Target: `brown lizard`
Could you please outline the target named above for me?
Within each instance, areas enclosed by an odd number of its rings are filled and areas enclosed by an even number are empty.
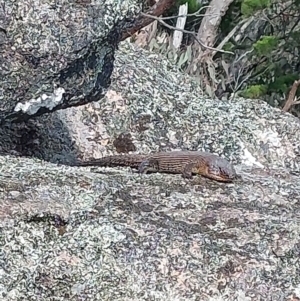
[[[107,166],[111,167],[118,166],[128,166],[133,168],[137,168],[140,173],[155,172],[180,173],[186,178],[191,178],[193,174],[198,174],[214,180],[225,182],[232,182],[236,177],[236,173],[234,167],[225,159],[210,153],[195,151],[173,151],[171,152],[160,152],[148,155],[132,154],[108,156],[83,162],[78,162],[72,165],[75,166]]]

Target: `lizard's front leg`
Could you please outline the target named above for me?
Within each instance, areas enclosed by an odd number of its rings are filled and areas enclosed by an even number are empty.
[[[191,163],[187,163],[184,167],[182,174],[183,178],[187,178],[188,179],[192,178],[192,173],[194,166],[195,168],[195,163],[193,162],[189,162]]]

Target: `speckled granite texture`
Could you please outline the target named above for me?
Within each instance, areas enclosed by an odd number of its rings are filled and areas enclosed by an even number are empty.
[[[142,0],[92,0],[6,0],[1,2],[0,11],[0,125],[8,121],[13,122],[22,121],[49,112],[73,106],[85,104],[92,101],[101,99],[109,86],[114,60],[114,54],[121,36],[121,32],[129,21],[135,18],[141,10]]]
[[[1,128],[1,148],[37,158],[16,158],[1,155],[0,192],[1,205],[0,268],[0,300],[174,300],[226,301],[241,300],[298,300],[300,296],[300,167],[300,120],[267,105],[261,101],[242,99],[221,102],[205,98],[195,82],[168,64],[166,59],[136,48],[125,41],[118,50],[111,86],[106,98],[96,103],[57,112],[23,124],[23,131],[19,128]],[[142,176],[127,168],[78,168],[46,162],[39,159],[66,164],[77,158],[85,159],[115,153],[117,149],[130,149],[141,154],[161,150],[184,149],[210,151],[227,158],[235,164],[240,179],[232,184],[217,183],[200,177],[187,180],[178,175],[152,174]]]

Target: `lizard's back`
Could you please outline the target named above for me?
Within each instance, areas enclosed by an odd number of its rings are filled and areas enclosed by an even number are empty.
[[[147,155],[132,154],[109,156],[75,164],[77,166],[108,166],[112,167],[117,166],[129,166],[134,168],[138,168],[140,172],[144,173],[149,171],[153,171],[173,173],[180,173],[189,178],[193,174],[200,174],[219,181],[231,181],[235,176],[235,171],[231,164],[227,160],[213,154],[199,151],[173,151],[171,152],[160,152]]]

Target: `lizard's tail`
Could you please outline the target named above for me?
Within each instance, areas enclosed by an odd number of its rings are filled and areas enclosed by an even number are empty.
[[[86,161],[73,163],[72,166],[82,166],[80,167],[89,166],[104,166],[108,167],[123,166],[127,166],[135,168],[138,168],[142,161],[146,159],[146,155],[131,154],[127,154],[125,155],[120,155],[108,156],[97,159],[93,159]]]

